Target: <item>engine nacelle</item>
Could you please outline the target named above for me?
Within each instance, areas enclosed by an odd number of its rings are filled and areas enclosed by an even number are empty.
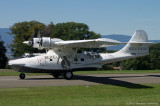
[[[41,44],[42,48],[50,48],[51,46],[51,38],[49,37],[43,37],[42,40],[42,46]]]
[[[40,38],[33,38],[33,40],[32,44],[33,48],[40,48]]]
[[[51,39],[50,37],[44,37],[40,38],[33,38],[33,46],[34,48],[43,49],[47,49],[54,48],[54,43],[58,41],[63,41],[61,39],[55,38]]]

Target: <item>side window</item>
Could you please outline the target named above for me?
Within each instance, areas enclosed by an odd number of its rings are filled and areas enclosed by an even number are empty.
[[[84,61],[84,58],[81,58],[81,61]]]
[[[78,58],[74,58],[74,61],[78,61]]]
[[[131,53],[131,55],[136,55],[136,53]]]

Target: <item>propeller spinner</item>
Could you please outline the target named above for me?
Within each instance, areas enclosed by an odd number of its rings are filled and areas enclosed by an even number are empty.
[[[41,36],[39,31],[37,35],[38,38],[34,38],[35,34],[34,32],[32,35],[32,40],[30,41],[24,41],[23,44],[25,44],[29,46],[31,46],[35,48],[41,49],[43,41],[42,37]]]

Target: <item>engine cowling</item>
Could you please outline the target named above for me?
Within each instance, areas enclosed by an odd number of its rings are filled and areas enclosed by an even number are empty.
[[[42,48],[50,48],[51,46],[51,42],[52,44],[51,39],[50,37],[43,37],[42,40],[42,46],[41,44]]]
[[[62,39],[56,38],[51,39],[50,37],[43,37],[41,38],[33,38],[33,40],[31,41],[24,41],[23,43],[27,45],[32,45],[34,49],[35,48],[42,49],[47,49],[54,48],[54,46],[55,42],[60,41],[64,41]]]

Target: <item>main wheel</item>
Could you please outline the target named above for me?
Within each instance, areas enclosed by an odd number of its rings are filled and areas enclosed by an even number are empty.
[[[23,73],[22,73],[19,75],[20,79],[24,79],[25,78],[25,74]]]
[[[73,73],[70,71],[68,71],[64,73],[64,78],[68,80],[72,79],[73,77]]]
[[[56,79],[62,74],[59,73],[52,73],[52,74]]]

